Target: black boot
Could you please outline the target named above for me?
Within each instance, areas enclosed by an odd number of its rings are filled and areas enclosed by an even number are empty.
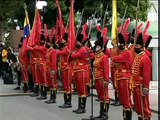
[[[123,116],[124,120],[132,120],[132,111],[130,110],[125,110],[124,108],[123,112]]]
[[[29,96],[34,97],[40,96],[39,95],[39,85],[35,85],[34,89],[34,93],[31,95]]]
[[[25,94],[28,90],[28,84],[26,83],[24,83],[23,90],[23,91]]]
[[[108,115],[109,107],[109,103],[104,103],[104,110],[101,118],[99,119],[102,120],[108,120]]]
[[[55,96],[57,96],[53,94],[55,94],[54,90],[50,90],[50,99],[47,101],[44,102],[48,104],[56,103],[56,101],[55,98],[56,100]]]
[[[138,117],[138,120],[143,120],[143,118],[142,117]]]
[[[88,84],[87,87],[88,96],[90,96],[90,86]]]
[[[99,119],[102,117],[104,109],[104,102],[100,102],[100,114],[98,116],[94,117],[94,120]]]
[[[111,104],[114,106],[120,106],[121,105],[118,97],[118,93],[115,89],[115,103]]]
[[[47,99],[47,87],[45,86],[41,86],[41,95],[35,99],[39,100],[42,100]]]
[[[80,108],[80,105],[82,101],[80,96],[78,99],[78,109],[71,111],[76,113]]]
[[[66,93],[62,94],[64,95],[64,104],[59,106],[59,108],[66,108],[67,98],[67,94]]]
[[[86,101],[86,97],[84,97],[83,96],[82,101],[80,105],[80,109],[77,110],[76,114],[78,114],[85,113]]]

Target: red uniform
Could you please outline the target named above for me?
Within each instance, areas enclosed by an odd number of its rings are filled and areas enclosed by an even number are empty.
[[[109,60],[107,56],[102,52],[98,53],[95,54],[94,69],[95,69],[94,71],[95,81],[95,85],[98,95],[98,97],[100,101],[105,103],[109,103],[108,89],[109,77]]]
[[[89,71],[85,70],[87,69],[87,63],[86,65],[87,61],[86,62],[87,55],[85,53],[87,52],[85,48],[86,47],[82,47],[76,52],[71,54],[71,56],[74,60],[75,59],[74,65],[73,70],[74,68],[74,75],[75,81],[77,88],[78,95],[82,97],[84,96],[85,98],[88,94],[87,95],[87,90],[86,81],[87,83],[86,79],[87,79],[85,75],[87,74],[85,73]]]
[[[46,59],[46,74],[47,86],[49,86],[51,90],[54,89],[52,90],[57,90],[58,86],[57,75],[57,55],[56,50],[52,49],[54,48],[49,48],[48,50],[47,48]]]
[[[36,50],[37,57],[36,70],[37,78],[39,85],[46,85],[46,81],[47,83],[46,78],[46,61],[45,57],[47,49],[46,47],[41,45],[38,45],[34,47],[35,52]]]
[[[86,76],[85,74],[86,78],[86,83],[87,85],[91,85],[91,67],[90,60],[94,59],[94,53],[92,52],[88,53],[87,52],[86,65],[86,71],[88,72],[85,72]],[[91,51],[91,49],[89,47],[85,46],[86,51]]]
[[[149,105],[149,95],[143,96],[142,95],[141,85],[144,88],[149,89],[150,82],[151,78],[151,62],[149,58],[145,52],[142,52],[140,53],[135,57],[132,68],[132,82],[133,96],[136,110],[137,114],[141,116],[142,117],[143,117],[142,114],[143,113],[144,113],[144,118],[150,118],[151,114],[151,111]],[[142,106],[143,107],[143,111],[142,113]],[[142,102],[143,104],[143,105],[141,104]]]
[[[29,82],[28,73],[28,65],[29,63],[27,54],[23,54],[22,50],[20,50],[18,58],[19,58],[20,66],[23,79],[23,83],[28,83]]]
[[[112,59],[112,61],[118,64],[117,69],[115,75],[116,82],[116,86],[118,90],[118,93],[119,99],[121,103],[126,110],[132,108],[131,97],[130,81],[131,74],[130,72],[131,66],[130,68],[131,62],[131,54],[128,50],[124,50],[120,52],[122,53],[117,56],[114,56]]]
[[[134,47],[133,43],[131,46],[130,44],[129,51],[131,52],[132,62],[133,64],[133,61],[136,55],[134,48]]]
[[[116,63],[115,63],[111,61],[111,79],[112,77],[111,81],[112,79],[114,89],[116,89],[115,82],[116,84],[115,80],[116,82],[115,77],[116,67]],[[116,48],[111,48],[110,52],[111,51],[110,59],[111,57],[111,59],[118,54],[117,51],[118,53],[118,49]]]
[[[57,50],[57,55],[60,55],[60,58],[59,67],[61,71],[61,73],[63,88],[64,92],[69,93],[71,93],[72,89],[71,85],[72,83],[72,78],[71,73],[72,75],[71,68],[71,64],[69,62],[70,51],[67,46],[63,49],[58,51]]]
[[[39,85],[39,83],[37,77],[36,70],[37,56],[36,51],[32,50],[34,49],[30,47],[27,47],[27,51],[29,51],[30,57],[30,61],[29,59],[30,63],[29,62],[30,66],[30,67],[33,78],[34,82],[35,85]]]

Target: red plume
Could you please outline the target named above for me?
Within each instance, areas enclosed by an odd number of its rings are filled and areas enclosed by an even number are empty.
[[[143,32],[145,34],[147,34],[148,30],[150,26],[150,21],[149,22],[148,20],[145,28]]]
[[[126,32],[130,23],[130,18],[128,18],[124,25],[123,30],[122,32]]]
[[[84,42],[84,40],[85,40],[89,37],[87,33],[87,30],[88,26],[87,21],[83,26],[81,34],[82,33],[83,34],[83,38],[82,42]]]
[[[105,27],[102,32],[102,36],[105,37],[107,36],[108,31],[107,27]]]
[[[101,31],[101,27],[97,25],[96,24],[96,28],[100,33]]]

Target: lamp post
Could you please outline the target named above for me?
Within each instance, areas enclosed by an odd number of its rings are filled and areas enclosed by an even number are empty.
[[[37,10],[38,8],[41,12],[41,16],[42,24],[42,28],[44,28],[43,25],[43,18],[45,11],[46,13],[45,7],[47,6],[47,2],[45,1],[37,1],[36,4]]]
[[[16,25],[16,30],[20,30],[22,28],[22,24],[18,21],[20,20],[14,19],[14,23],[15,22],[17,26]]]

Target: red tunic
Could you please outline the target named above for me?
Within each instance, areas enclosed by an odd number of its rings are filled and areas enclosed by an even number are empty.
[[[117,67],[116,63],[115,63],[111,61],[110,65],[111,63],[111,79],[113,83],[113,88],[116,89],[116,85],[115,82],[116,84],[115,80],[116,82],[115,77],[116,67]],[[118,54],[118,51],[117,50],[119,49],[115,48],[111,48],[110,51],[110,57],[111,59]]]
[[[40,45],[36,45],[33,49],[35,50],[33,51],[36,51],[38,58],[37,57],[36,70],[37,78],[40,85],[46,85],[46,81],[47,83],[46,78],[46,61],[45,57],[47,49],[45,46]]]
[[[89,72],[85,69],[87,69],[87,64],[86,66],[87,60],[86,62],[87,55],[85,53],[87,52],[85,48],[86,47],[80,47],[82,48],[78,49],[78,51],[71,54],[71,56],[74,60],[75,61],[74,64],[73,68],[74,72],[74,77],[77,88],[78,95],[81,97],[85,97],[88,96],[86,83],[87,83],[86,79],[85,72]]]
[[[51,89],[55,89],[56,91],[58,87],[57,72],[57,55],[56,50],[52,49],[54,48],[49,48],[48,50],[47,48],[46,59],[46,74],[47,86],[51,87],[49,88]]]
[[[120,52],[122,53],[117,56],[114,56],[112,60],[113,62],[118,63],[118,64],[115,75],[116,82],[116,86],[118,90],[118,95],[121,103],[125,109],[130,109],[132,108],[131,97],[130,80],[131,74],[130,70],[131,72],[131,55],[130,51],[126,50]]]
[[[136,56],[133,63],[132,70],[132,82],[133,96],[136,110],[137,114],[142,116],[142,112],[143,114],[144,112],[144,117],[147,118],[149,118],[151,115],[151,113],[149,101],[149,95],[145,96],[142,97],[141,92],[141,87],[142,85],[144,89],[145,88],[149,89],[150,82],[151,78],[151,62],[148,56],[145,52],[142,52]],[[143,112],[142,111],[142,100],[143,102]]]
[[[59,66],[60,71],[61,69],[61,73],[63,88],[64,92],[69,93],[71,93],[72,89],[71,85],[72,83],[72,78],[71,74],[72,76],[71,64],[69,63],[70,51],[67,46],[61,50],[59,50],[57,51],[57,55],[61,56],[60,57]]]
[[[27,47],[26,51],[30,52],[29,53],[30,58],[28,59],[30,59],[29,62],[30,69],[33,77],[34,83],[35,85],[39,85],[38,79],[37,78],[36,69],[37,57],[38,57],[36,53],[36,51],[34,51],[32,47]]]
[[[23,54],[22,50],[20,50],[18,58],[19,60],[21,70],[23,81],[24,83],[28,83],[29,82],[28,73],[28,68],[29,62],[27,54]]]
[[[87,55],[86,62],[86,71],[88,72],[85,72],[86,76],[85,74],[86,78],[86,82],[88,82],[85,84],[90,85],[91,85],[91,59],[92,61],[95,57],[93,52],[90,52],[85,55]],[[84,46],[86,50],[87,51],[91,51],[91,49],[89,47],[85,46]]]
[[[95,54],[94,68],[95,84],[95,86],[97,91],[98,97],[100,101],[105,103],[105,102],[109,103],[108,89],[109,77],[109,60],[107,56],[102,52],[98,53]]]

